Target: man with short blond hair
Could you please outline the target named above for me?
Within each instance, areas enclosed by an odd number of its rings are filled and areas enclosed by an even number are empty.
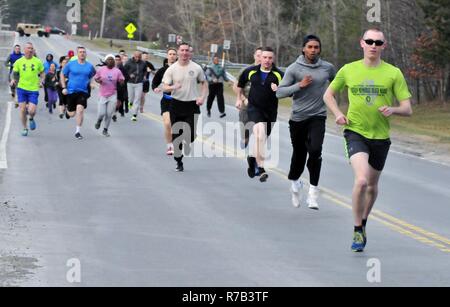
[[[351,251],[358,252],[363,252],[367,244],[366,225],[378,195],[378,186],[380,177],[386,162],[391,144],[390,135],[390,119],[392,115],[405,116],[412,116],[411,95],[404,77],[400,69],[383,61],[381,56],[387,45],[383,32],[378,29],[368,29],[360,41],[360,45],[364,53],[364,59],[346,65],[339,71],[324,96],[326,104],[334,114],[338,125],[343,126],[347,152],[355,176],[352,201],[355,227]],[[336,94],[348,86],[349,108],[346,116],[339,108],[336,99]],[[394,100],[399,101],[399,106],[394,106]]]

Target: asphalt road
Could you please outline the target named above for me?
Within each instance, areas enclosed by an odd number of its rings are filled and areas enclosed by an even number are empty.
[[[274,159],[268,183],[262,184],[246,177],[245,153],[239,150],[231,157],[211,157],[214,153],[223,152],[229,156],[233,153],[233,133],[222,136],[216,132],[227,124],[214,113],[212,119],[202,118],[199,127],[203,132],[198,137],[194,151],[200,155],[185,160],[186,173],[174,173],[175,162],[166,156],[162,125],[159,116],[159,96],[152,94],[148,97],[146,110],[137,123],[131,123],[129,116],[112,125],[110,138],[104,138],[95,128],[97,91],[90,100],[83,129],[84,141],[74,139],[75,120],[63,120],[46,112],[42,97],[36,119],[39,128],[27,138],[22,138],[17,109],[8,110],[9,95],[3,78],[0,87],[0,130],[4,136],[6,117],[11,113],[11,125],[6,146],[0,149],[0,158],[4,157],[8,168],[0,170],[0,285],[23,286],[343,286],[450,286],[450,167],[392,151],[382,179],[380,196],[374,217],[368,224],[369,246],[364,254],[353,254],[350,250],[353,229],[350,202],[353,175],[344,155],[343,138],[329,134],[326,139],[322,180],[321,210],[317,213],[306,208],[294,209],[290,203],[289,183],[286,178],[291,152],[287,122],[279,122],[279,133],[275,133]],[[42,60],[50,50],[58,57],[78,45],[62,37],[52,36],[49,40],[32,37],[18,42],[33,41]],[[380,265],[381,283],[370,283],[367,277],[373,259]],[[237,112],[228,106],[228,125],[237,121]],[[69,283],[68,272],[81,277],[81,283]],[[100,55],[89,49],[88,57],[93,63]],[[68,267],[74,262],[81,266]]]

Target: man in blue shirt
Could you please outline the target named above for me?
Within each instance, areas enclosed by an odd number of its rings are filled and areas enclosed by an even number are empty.
[[[13,70],[14,63],[22,57],[24,56],[22,52],[21,53],[21,49],[20,45],[16,45],[14,46],[14,50],[7,58],[5,64],[7,66],[9,66],[9,80],[7,81],[11,82],[12,78],[11,78]],[[13,97],[11,98],[15,98],[15,87],[10,86],[10,95]],[[16,108],[18,107],[18,103],[16,103]]]
[[[86,61],[87,53],[85,47],[77,47],[77,60],[69,62],[64,68],[61,78],[61,85],[63,90],[63,94],[67,96],[67,110],[66,117],[76,117],[77,124],[75,137],[80,140],[84,138],[83,137],[80,132],[84,117],[84,111],[87,107],[87,101],[89,97],[89,90],[91,79],[95,76],[96,72],[93,65]],[[68,84],[66,84],[66,78],[68,78]]]

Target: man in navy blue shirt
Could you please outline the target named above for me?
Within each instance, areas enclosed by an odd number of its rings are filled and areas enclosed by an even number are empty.
[[[22,57],[23,57],[23,52],[22,54],[20,45],[16,45],[14,46],[14,50],[7,58],[5,64],[7,66],[9,66],[9,80],[7,81],[11,82],[14,63]],[[11,98],[15,98],[15,87],[10,86],[10,95],[13,97]],[[18,103],[16,103],[16,108],[18,107]]]
[[[255,138],[254,157],[250,155],[247,159],[249,165],[248,170],[249,177],[252,178],[259,176],[261,182],[266,182],[269,176],[264,168],[265,157],[264,150],[265,145],[268,138],[271,134],[273,126],[277,120],[278,104],[278,100],[276,93],[284,75],[274,64],[275,54],[274,50],[269,47],[262,49],[261,64],[247,68],[240,76],[237,88],[237,97],[236,106],[240,111],[244,105],[242,99],[244,90],[248,83],[252,83],[248,97],[248,117],[250,123],[254,123],[253,130],[253,134]]]
[[[83,138],[80,132],[84,117],[84,111],[87,107],[87,101],[89,97],[89,90],[91,79],[95,76],[96,72],[93,65],[86,61],[87,53],[85,47],[77,47],[77,60],[69,62],[64,68],[61,78],[61,85],[63,90],[63,94],[67,96],[67,112],[66,117],[76,117],[77,124],[75,137],[80,140]],[[68,78],[68,84],[66,84],[66,78]]]

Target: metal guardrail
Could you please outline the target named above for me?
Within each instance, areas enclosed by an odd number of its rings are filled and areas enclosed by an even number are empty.
[[[143,52],[147,52],[152,55],[163,58],[167,57],[166,56],[166,50],[158,50],[150,49],[138,46],[137,48],[138,50]],[[228,69],[233,69],[242,70],[250,66],[248,64],[234,63],[229,61],[225,61],[225,67]],[[196,55],[198,56],[194,56],[193,61],[203,66],[203,67],[211,63],[207,56]],[[230,80],[234,82],[237,81],[236,77],[231,74],[227,72],[227,76]],[[286,71],[287,67],[277,67],[283,71]]]
[[[150,49],[138,46],[137,49],[138,50],[143,52],[147,52],[152,55],[155,56],[159,57],[163,59],[167,57],[167,51],[165,50],[158,50]],[[205,56],[195,56],[193,57],[193,61],[199,64],[205,69],[206,65],[210,64],[210,60]],[[227,61],[225,61],[225,65],[227,69],[243,69],[247,67],[249,66],[246,64],[240,64],[234,63]],[[233,82],[237,81],[236,77],[233,75],[227,72],[227,78]]]

